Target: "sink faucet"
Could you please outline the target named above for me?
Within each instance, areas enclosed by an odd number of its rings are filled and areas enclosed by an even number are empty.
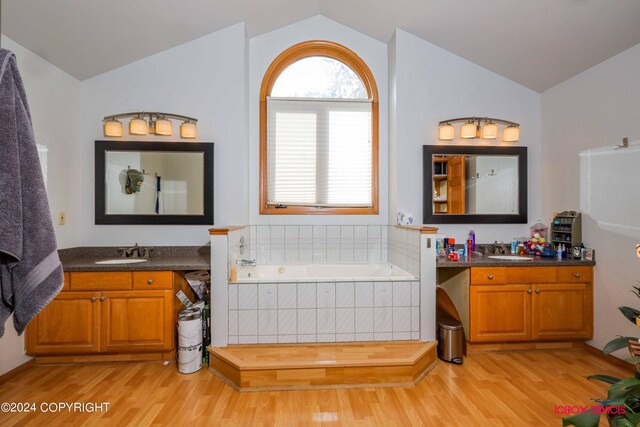
[[[507,249],[507,245],[503,243],[498,244],[497,241],[495,241],[494,246],[494,254],[498,255],[502,255],[507,254],[508,250]]]
[[[139,247],[137,243],[135,243],[134,247],[126,248],[118,248],[122,253],[121,258],[143,258],[148,259],[152,249]]]
[[[243,259],[235,262],[238,264],[238,263],[242,266],[250,266],[255,267],[256,265],[256,259],[251,260],[245,259]]]

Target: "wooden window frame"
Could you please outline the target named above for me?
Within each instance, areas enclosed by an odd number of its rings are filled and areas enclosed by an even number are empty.
[[[263,77],[260,93],[260,175],[259,191],[260,201],[259,214],[264,215],[375,215],[379,214],[379,173],[378,169],[379,157],[379,118],[379,104],[377,87],[372,73],[364,61],[354,52],[342,45],[333,42],[321,40],[311,40],[294,45],[282,52],[271,64]],[[372,125],[372,207],[333,207],[291,206],[281,207],[269,206],[267,202],[268,186],[267,161],[267,100],[277,79],[286,68],[302,58],[321,56],[337,60],[350,67],[360,78],[371,101]]]

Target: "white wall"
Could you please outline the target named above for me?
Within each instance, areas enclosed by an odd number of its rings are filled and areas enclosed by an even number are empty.
[[[103,139],[101,122],[104,115],[132,111],[161,111],[191,116],[198,119],[198,141],[215,142],[214,221],[216,226],[247,223],[247,200],[246,193],[247,169],[246,96],[245,92],[246,46],[245,25],[241,23],[82,82],[82,142],[80,149],[83,178],[82,182],[81,245],[119,245],[137,242],[143,245],[199,245],[209,243],[208,226],[94,226],[94,140]],[[179,139],[153,136],[127,137],[126,139],[172,141]]]
[[[542,211],[546,218],[555,212],[570,209],[583,211],[583,239],[585,244],[596,249],[595,283],[594,288],[595,324],[594,339],[589,343],[599,348],[617,335],[639,336],[640,331],[622,316],[616,307],[624,305],[640,308],[640,301],[630,293],[631,286],[637,286],[640,279],[640,261],[635,254],[635,244],[640,242],[640,192],[638,167],[640,163],[640,154],[637,144],[640,139],[640,123],[638,119],[638,101],[640,97],[640,48],[639,44],[543,93],[542,98],[543,123],[542,168]],[[613,146],[622,142],[622,137],[629,137],[636,147],[614,151]],[[620,351],[619,356],[628,357],[627,351]]]
[[[250,39],[249,84],[249,121],[250,153],[249,162],[250,166],[249,189],[249,219],[252,224],[388,224],[388,192],[388,136],[387,45],[323,16],[316,16]],[[378,89],[379,101],[379,196],[380,214],[371,216],[355,215],[338,216],[332,215],[309,215],[305,216],[283,215],[259,215],[259,92],[264,74],[271,63],[277,56],[292,45],[305,41],[318,39],[327,40],[339,43],[352,50],[363,59],[373,73]]]
[[[59,248],[78,246],[79,240],[78,235],[79,221],[78,214],[80,203],[77,197],[80,177],[76,147],[78,143],[78,116],[80,84],[77,80],[6,37],[2,35],[2,47],[11,50],[16,55],[18,66],[25,88],[31,113],[36,143],[47,148],[47,167],[48,173],[47,192],[52,216],[57,219],[57,212],[61,210],[67,212],[67,225],[54,225]],[[24,343],[23,336],[18,337],[13,328],[13,318],[11,316],[5,325],[5,334],[0,340],[0,375],[29,360],[28,356],[24,355]]]
[[[389,216],[394,220],[395,210],[411,212],[418,223],[422,223],[422,146],[426,144],[439,144],[437,133],[439,121],[455,117],[484,116],[501,118],[521,123],[521,138],[517,146],[528,146],[528,189],[529,223],[534,224],[540,215],[540,183],[541,107],[539,94],[518,84],[455,55],[398,28],[389,45],[390,57],[395,57],[395,65],[389,67],[395,72],[395,98],[395,124],[390,139],[395,146],[389,149],[396,157],[392,166],[391,191],[390,199],[396,201]],[[465,239],[469,230],[474,229],[478,242],[507,241],[528,233],[528,226],[523,224],[475,224],[451,225],[439,224],[441,232],[460,240]],[[469,145],[501,145],[500,141],[493,143],[474,139]],[[544,221],[548,223],[551,218],[544,217]],[[455,145],[462,144],[456,140]]]

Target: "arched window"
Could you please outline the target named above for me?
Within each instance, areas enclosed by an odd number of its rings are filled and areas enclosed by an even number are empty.
[[[371,72],[362,59],[344,46],[329,41],[308,41],[293,46],[281,53],[272,63],[263,78],[260,96],[260,214],[378,214],[378,97],[376,85]]]

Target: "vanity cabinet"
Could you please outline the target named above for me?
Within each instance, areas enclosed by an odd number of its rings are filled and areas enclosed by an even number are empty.
[[[593,328],[593,307],[592,266],[556,266],[551,267],[471,267],[469,302],[469,342],[543,341],[550,340],[584,340],[592,338]]]
[[[174,304],[173,287],[173,271],[151,271],[147,272],[77,272],[65,273],[65,288],[28,326],[26,332],[26,354],[39,355],[107,354],[137,352],[165,352],[173,349]]]

